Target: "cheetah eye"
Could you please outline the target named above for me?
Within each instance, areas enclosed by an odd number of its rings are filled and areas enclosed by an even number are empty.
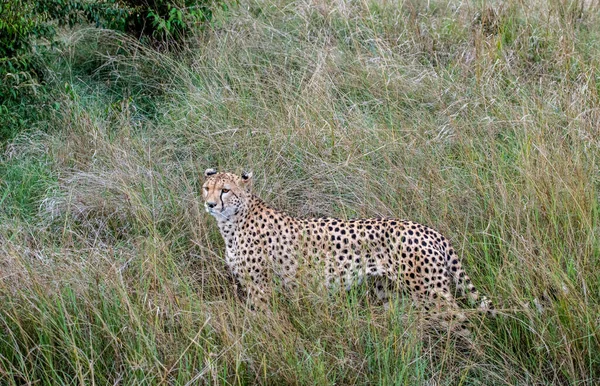
[[[202,188],[204,189],[204,191],[208,192],[209,188],[207,187]]]
[[[225,194],[229,192],[230,190],[231,189],[227,189],[223,188],[222,191],[222,193],[226,193]]]

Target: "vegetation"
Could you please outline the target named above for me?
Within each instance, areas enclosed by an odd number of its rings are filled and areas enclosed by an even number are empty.
[[[16,117],[29,123],[6,138],[0,157],[0,381],[1,385],[46,384],[591,384],[600,382],[600,103],[600,9],[586,1],[376,1],[298,2],[252,1],[231,9],[215,8],[210,28],[186,33],[178,50],[166,50],[117,31],[79,25],[57,29],[56,46],[36,56],[46,84],[38,93],[48,108],[35,103],[21,105]],[[222,242],[213,219],[204,213],[199,195],[201,173],[207,166],[236,171],[253,169],[257,194],[278,207],[299,216],[390,216],[408,218],[433,226],[453,240],[475,285],[495,302],[501,314],[494,320],[472,312],[473,348],[450,334],[423,330],[419,310],[405,296],[387,311],[363,288],[340,294],[323,294],[306,286],[294,296],[275,294],[272,314],[252,313],[237,296],[224,263]]]
[[[44,120],[44,114],[59,105],[50,103],[56,96],[51,88],[46,90],[45,71],[47,67],[44,56],[48,51],[61,43],[57,36],[58,28],[62,26],[73,27],[80,24],[92,23],[96,26],[128,33],[157,48],[177,48],[186,35],[202,27],[212,19],[213,9],[217,7],[226,8],[226,3],[215,0],[104,0],[100,1],[80,0],[7,0],[0,5],[0,90],[0,142],[4,142],[25,128]]]

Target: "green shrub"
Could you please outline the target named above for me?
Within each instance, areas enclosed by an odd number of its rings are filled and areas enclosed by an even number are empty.
[[[37,12],[34,2],[28,1],[15,0],[0,4],[0,143],[10,138],[26,125],[24,111],[34,98],[36,89],[42,79],[42,74],[39,68],[34,62],[34,58],[31,54],[31,37],[48,37],[52,31],[45,22],[45,14]]]
[[[10,0],[0,3],[0,144],[11,138],[31,121],[39,118],[39,114],[45,113],[39,98],[38,88],[44,84],[44,66],[35,59],[55,45],[57,28],[91,23],[95,26],[125,32],[154,44],[163,46],[164,42],[179,42],[192,31],[212,19],[213,8],[218,5],[225,6],[217,0],[102,0],[98,1],[84,0]],[[33,47],[35,42],[42,42],[46,44],[38,44],[35,51]]]
[[[125,27],[125,31],[138,37],[145,36],[149,36],[160,41],[171,40],[178,41],[191,31],[197,26],[210,21],[213,14],[213,7],[218,3],[210,0],[124,0],[124,2],[132,11],[129,16]]]

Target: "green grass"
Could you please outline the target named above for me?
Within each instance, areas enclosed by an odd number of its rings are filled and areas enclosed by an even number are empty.
[[[252,2],[215,15],[213,27],[191,38],[179,53],[158,52],[110,31],[85,28],[62,31],[63,45],[46,57],[46,78],[57,108],[39,110],[40,121],[5,145],[0,156],[0,384],[408,384],[594,384],[600,382],[600,139],[598,131],[600,79],[600,23],[597,7],[586,2],[553,0],[548,2],[297,2],[278,1]],[[404,297],[388,312],[363,287],[338,296],[301,287],[297,295],[275,294],[270,315],[251,313],[237,296],[223,258],[224,246],[213,220],[203,210],[198,191],[205,168],[255,172],[254,191],[271,204],[299,216],[391,216],[411,219],[433,226],[452,240],[477,288],[495,302],[501,314],[493,320],[470,311],[475,349],[449,334],[424,330],[420,312]]]

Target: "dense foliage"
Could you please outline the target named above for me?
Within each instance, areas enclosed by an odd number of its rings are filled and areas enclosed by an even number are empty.
[[[0,144],[34,121],[40,119],[40,112],[44,112],[49,105],[47,95],[39,95],[37,89],[45,83],[44,74],[45,66],[40,57],[59,42],[56,40],[58,28],[65,26],[90,25],[125,32],[156,46],[172,43],[177,44],[189,33],[212,19],[213,9],[219,2],[212,0],[104,0],[100,1],[82,0],[8,0],[0,4]]]

